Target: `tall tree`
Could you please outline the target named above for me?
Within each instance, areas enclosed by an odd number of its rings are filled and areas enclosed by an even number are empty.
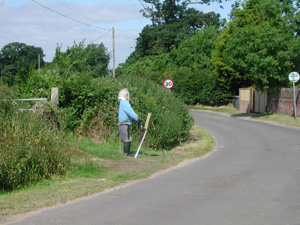
[[[232,20],[224,30],[216,46],[216,50],[212,58],[212,61],[215,67],[214,71],[221,86],[235,94],[238,92],[238,88],[252,86],[261,91],[267,88],[280,88],[288,85],[288,81],[287,77],[290,71],[300,69],[298,53],[300,49],[300,40],[298,36],[299,28],[299,2],[290,0],[248,0],[243,2],[242,8],[237,8],[232,11]]]
[[[211,55],[214,50],[214,42],[217,38],[220,32],[221,31],[212,27],[208,27],[201,30],[192,38],[183,41],[177,49],[172,50],[171,57],[176,66],[170,73],[168,77],[172,78],[176,85],[172,91],[175,95],[179,96],[188,104],[196,104],[196,103],[212,105],[223,103],[227,101],[228,97],[228,93],[218,87],[212,72],[213,68],[211,61],[210,62]]]
[[[30,68],[34,69],[38,69],[38,59],[40,55],[40,66],[42,67],[45,63],[43,59],[44,56],[42,48],[38,47],[30,46],[23,43],[14,42],[9,44],[8,44],[3,47],[0,52],[0,62],[1,76],[4,81],[10,85],[13,85],[17,81],[26,82]]]
[[[55,56],[53,60],[53,64],[58,66],[61,71],[65,71],[65,70],[69,71],[82,72],[88,72],[93,77],[103,77],[108,75],[108,67],[110,56],[105,47],[103,43],[97,44],[90,44],[86,46],[84,41],[78,43],[80,44],[75,43],[64,52],[61,51],[61,46],[57,46]]]
[[[144,17],[152,19],[151,20],[153,25],[160,25],[165,24],[172,23],[181,19],[188,8],[189,5],[196,4],[208,4],[208,6],[211,2],[215,2],[222,3],[222,0],[200,0],[196,1],[188,0],[165,0],[162,2],[159,0],[139,0],[143,8],[141,11],[142,12]]]
[[[175,20],[171,23],[165,23],[161,26],[157,25],[148,25],[144,27],[138,38],[134,54],[143,57],[149,55],[157,55],[170,52],[173,47],[179,47],[180,42],[192,36],[199,30],[211,26],[215,28],[219,28],[223,26],[225,22],[220,19],[220,15],[213,12],[205,13],[198,11],[194,8],[190,8],[183,12],[180,19]]]

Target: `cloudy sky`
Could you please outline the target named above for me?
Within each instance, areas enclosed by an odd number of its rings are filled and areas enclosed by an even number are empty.
[[[112,52],[112,26],[115,30],[115,49],[116,65],[125,62],[126,59],[135,48],[135,40],[145,25],[150,24],[150,20],[143,17],[140,11],[143,7],[138,0],[0,0],[0,49],[7,44],[14,42],[18,42],[42,48],[45,55],[44,60],[48,62],[52,61],[56,48],[59,44],[64,52],[69,45],[69,47],[84,40],[86,45],[92,43],[98,44],[102,42],[111,54]],[[224,9],[220,9],[219,4],[213,4],[209,6],[203,5],[198,5],[194,7],[204,12],[213,11],[222,15],[226,19],[231,7],[233,1],[223,4]]]

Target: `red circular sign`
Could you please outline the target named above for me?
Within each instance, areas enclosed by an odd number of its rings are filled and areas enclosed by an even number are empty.
[[[163,83],[164,87],[167,89],[172,89],[174,85],[174,84],[173,80],[168,78],[169,79],[165,79]]]

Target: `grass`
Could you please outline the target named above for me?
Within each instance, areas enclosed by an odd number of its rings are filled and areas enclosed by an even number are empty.
[[[189,109],[200,110],[212,111],[216,112],[225,113],[233,114],[237,114],[241,113],[237,109],[233,108],[232,104],[228,104],[230,105],[218,106],[219,107],[211,106],[204,106],[202,105],[190,106]]]
[[[213,150],[214,140],[211,135],[201,128],[194,126],[191,131],[191,140],[183,145],[168,151],[164,151],[165,157],[163,155],[161,150],[155,150],[142,148],[137,160],[133,157],[125,157],[119,153],[119,144],[104,144],[96,143],[90,140],[83,140],[79,141],[79,149],[72,159],[72,166],[64,177],[53,177],[52,180],[48,180],[26,188],[8,193],[4,193],[0,194],[0,224],[9,222],[17,218],[19,214],[23,214],[32,211],[45,207],[54,206],[81,197],[101,192],[108,189],[125,183],[129,181],[144,179],[155,173],[177,165],[181,162],[200,157]],[[137,143],[133,143],[132,149],[136,149]]]
[[[259,120],[266,121],[276,123],[282,125],[298,127],[300,127],[300,119],[299,117],[295,119],[294,118],[294,117],[289,116],[277,113],[272,114],[268,113],[261,113],[263,114],[258,114],[253,116],[253,119],[257,119]]]

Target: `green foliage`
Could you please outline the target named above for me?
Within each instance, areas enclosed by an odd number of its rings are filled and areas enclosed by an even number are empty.
[[[193,36],[196,32],[202,29],[209,27],[214,27],[216,30],[224,25],[224,21],[221,21],[219,14],[215,14],[214,12],[204,13],[193,8],[186,8],[187,5],[182,4],[182,5],[177,4],[176,1],[165,1],[161,6],[158,2],[158,7],[162,7],[161,12],[158,13],[165,16],[157,20],[164,20],[157,24],[155,23],[145,26],[137,39],[137,42],[135,50],[129,58],[129,59],[134,58],[137,56],[143,57],[153,55],[158,55],[170,52],[172,48],[177,48],[182,41]],[[168,16],[164,15],[167,14]]]
[[[162,54],[155,56],[149,56],[138,60],[134,63],[131,61],[117,71],[122,74],[129,74],[135,76],[143,76],[161,85],[165,78],[170,78],[174,80],[174,85],[172,92],[176,96],[181,98],[187,104],[197,104],[216,105],[228,102],[231,93],[221,88],[220,88],[213,73],[213,66],[210,60],[212,53],[214,50],[214,42],[217,38],[220,32],[211,26],[196,33],[193,37],[181,42],[178,48],[174,48],[170,53]]]
[[[174,92],[174,95],[182,99],[186,104],[193,105],[198,104],[196,103],[207,105],[219,105],[228,102],[229,94],[225,92],[221,89],[217,87],[217,84],[210,70],[193,71],[189,68],[184,67],[180,67],[173,70],[167,71],[163,76],[171,78],[174,82],[174,86],[171,91]]]
[[[163,74],[166,70],[169,67],[173,67],[172,59],[169,54],[160,54],[162,55],[155,56],[151,56],[145,57],[133,63],[124,64],[122,68],[118,68],[117,73],[119,75],[127,75],[139,77],[144,77],[148,79],[152,80],[157,83],[161,84],[163,77],[162,73]]]
[[[96,79],[90,76],[90,73],[86,72],[78,73],[79,72],[68,73],[64,73],[64,76],[60,75],[58,70],[54,69],[44,69],[39,72],[35,71],[31,72],[28,81],[26,85],[19,86],[19,92],[24,93],[23,97],[31,98],[36,96],[40,97],[49,98],[52,87],[59,87],[59,106],[64,109],[68,119],[66,119],[67,124],[66,128],[71,131],[73,131],[81,125],[84,131],[89,124],[91,118],[98,114],[106,121],[111,121],[111,116],[109,116],[109,112],[111,112],[111,107],[116,108],[116,105],[111,105],[112,99],[115,99],[118,87],[113,86],[114,82],[112,78],[109,77]],[[115,93],[109,91],[114,87]],[[102,135],[109,137],[109,134],[105,133]]]
[[[51,65],[55,68],[59,70],[59,73],[63,75],[75,72],[80,73],[87,73],[91,76],[96,78],[97,77],[102,77],[108,75],[108,67],[110,56],[107,52],[107,50],[103,44],[104,43],[98,44],[90,44],[85,46],[84,40],[78,44],[74,43],[73,46],[67,48],[66,52],[61,52],[61,46],[57,47],[55,56]]]
[[[26,82],[27,76],[30,69],[38,69],[38,56],[40,56],[40,66],[44,65],[43,57],[45,57],[41,48],[27,45],[23,43],[14,42],[9,44],[8,44],[3,47],[0,52],[0,64],[1,76],[4,81],[10,86],[16,83]]]
[[[191,9],[195,12],[197,10],[195,10],[189,7],[189,5],[194,4],[208,4],[208,6],[211,2],[215,2],[222,3],[222,0],[203,0],[195,2],[196,1],[188,0],[165,0],[161,2],[160,0],[140,0],[141,3],[143,7],[144,8],[140,11],[142,12],[144,17],[152,19],[151,20],[153,25],[156,24],[160,25],[165,24],[170,24],[189,16],[187,16],[190,12]],[[195,21],[198,19],[202,19],[200,16],[194,17],[191,16],[191,21]]]
[[[274,89],[284,87],[288,85],[288,73],[294,70],[299,70],[299,58],[296,52],[299,52],[299,38],[295,35],[298,28],[293,25],[299,23],[294,16],[299,14],[293,4],[296,1],[288,1],[268,0],[264,1],[250,0],[243,3],[243,9],[235,9],[232,13],[233,19],[224,30],[216,46],[216,51],[212,57],[212,61],[215,67],[215,74],[220,85],[226,90],[228,90],[235,94],[238,92],[238,88],[252,86],[261,91],[267,88]]]
[[[73,131],[81,125],[86,123],[90,119],[98,113],[100,106],[105,103],[101,100],[107,101],[103,96],[107,95],[106,89],[111,87],[108,83],[103,89],[99,89],[99,83],[102,84],[96,78],[106,77],[108,74],[107,66],[109,61],[109,57],[103,44],[97,45],[90,44],[86,48],[83,41],[77,45],[76,43],[64,53],[60,51],[60,48],[57,48],[57,52],[54,60],[50,67],[44,68],[39,72],[37,71],[30,71],[27,83],[18,86],[19,93],[23,93],[23,98],[28,97],[42,97],[50,99],[50,92],[52,87],[59,87],[59,101],[60,107],[64,108],[67,118],[67,129]],[[109,116],[105,119],[108,120]]]
[[[70,139],[65,133],[58,129],[60,124],[56,113],[50,104],[41,104],[37,107],[35,112],[29,111],[20,112],[16,107],[12,105],[10,101],[0,101],[0,121],[1,125],[0,130],[0,191],[9,191],[27,185],[34,183],[41,180],[50,178],[55,175],[63,174],[69,164],[70,157],[74,144],[70,144]]]
[[[181,42],[178,48],[172,50],[171,54],[177,66],[187,67],[193,69],[193,70],[212,69],[212,66],[210,60],[212,53],[214,50],[214,43],[218,36],[220,31],[212,27],[209,27],[197,32],[193,37],[185,40]]]
[[[150,131],[149,133],[151,141],[150,146],[154,148],[159,148],[161,142],[163,149],[170,149],[185,141],[189,138],[189,131],[193,123],[192,117],[189,114],[188,110],[181,100],[176,98],[170,93],[166,91],[163,87],[156,84],[152,81],[143,78],[123,76],[119,78],[119,79],[123,86],[129,89],[131,96],[131,100],[130,102],[133,108],[145,124],[148,113],[151,113],[151,118],[149,126]],[[138,128],[135,123],[132,129],[134,135],[140,135]],[[152,128],[152,121],[154,124],[159,137],[157,140],[155,133]]]
[[[145,121],[148,113],[152,111],[152,116],[153,122],[157,123],[158,129],[165,127],[163,132],[170,132],[167,127],[172,127],[171,120],[167,120],[164,122],[159,121],[159,117],[166,117],[170,116],[178,121],[184,121],[176,123],[178,127],[169,134],[162,134],[163,138],[162,140],[164,148],[169,149],[188,138],[188,131],[192,124],[192,120],[182,102],[166,92],[164,88],[144,78],[139,78],[134,75],[127,76],[123,75],[115,79],[111,77],[106,77],[94,78],[87,73],[66,73],[62,77],[57,70],[49,69],[44,69],[39,72],[31,72],[28,82],[31,86],[24,85],[20,87],[20,90],[27,93],[26,97],[33,97],[39,95],[39,97],[49,97],[51,86],[57,86],[59,89],[59,101],[60,107],[64,109],[66,126],[66,130],[75,131],[84,136],[90,136],[104,142],[109,140],[118,141],[118,102],[117,97],[118,93],[121,88],[127,87],[132,95],[131,102],[138,115]],[[140,132],[135,123],[131,131],[134,136],[139,136]],[[158,60],[156,66],[158,70],[165,65]],[[154,141],[151,145],[156,148],[159,146],[158,141]],[[166,135],[170,137],[167,142],[165,139]],[[146,71],[140,70],[140,75]],[[152,140],[157,140],[154,136]]]

